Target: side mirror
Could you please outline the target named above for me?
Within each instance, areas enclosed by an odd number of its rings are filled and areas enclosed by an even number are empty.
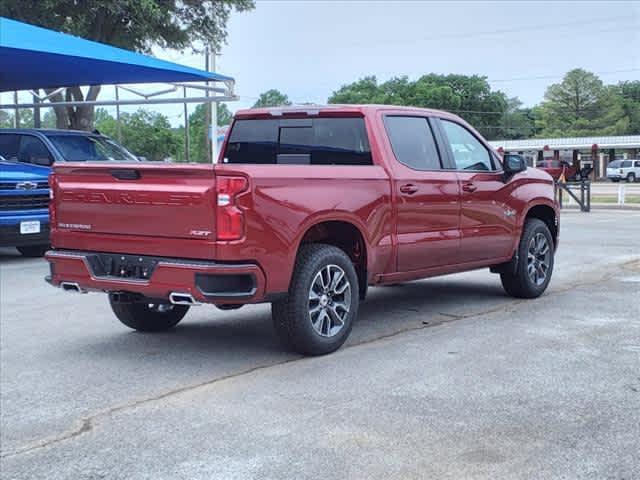
[[[507,179],[518,173],[527,170],[527,165],[525,159],[521,155],[513,154],[505,154],[503,160],[503,168],[505,176],[505,179]]]

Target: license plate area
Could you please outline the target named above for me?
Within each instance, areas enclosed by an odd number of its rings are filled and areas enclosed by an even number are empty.
[[[24,221],[20,223],[20,235],[36,234],[41,232],[40,221]]]
[[[157,258],[147,256],[118,254],[101,253],[88,255],[87,259],[92,272],[95,277],[124,279],[145,281],[150,279],[156,267],[158,262]]]

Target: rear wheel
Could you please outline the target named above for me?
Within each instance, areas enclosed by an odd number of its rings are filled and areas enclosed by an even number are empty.
[[[335,351],[345,342],[348,337],[357,314],[359,303],[359,292],[358,279],[354,266],[345,252],[334,246],[322,244],[310,244],[301,246],[290,288],[286,298],[272,304],[272,312],[274,327],[283,344],[289,349],[307,355],[321,355]]]
[[[542,220],[533,218],[526,221],[519,244],[516,271],[506,271],[501,274],[501,281],[504,289],[509,295],[520,298],[535,298],[541,295],[546,289],[550,281],[554,264],[553,239],[548,227]]]
[[[114,296],[110,294],[109,299],[112,310],[118,319],[125,325],[136,330],[146,332],[155,332],[168,330],[179,323],[189,310],[189,306],[181,305],[175,305],[168,303],[148,303],[143,301],[129,302],[117,301]]]
[[[627,182],[629,183],[633,183],[637,180],[636,179],[635,173],[629,173],[627,176]]]
[[[30,245],[28,246],[20,246],[16,247],[21,254],[26,257],[42,257],[50,247],[47,245]]]

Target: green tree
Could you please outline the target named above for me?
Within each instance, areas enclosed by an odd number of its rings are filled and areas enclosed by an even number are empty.
[[[32,109],[20,109],[19,114],[19,123],[18,128],[34,128],[34,115]],[[0,111],[0,128],[14,128],[15,113],[9,112]]]
[[[7,112],[0,110],[0,128],[12,128],[13,126],[13,116]]]
[[[206,104],[199,104],[189,116],[189,138],[190,136],[189,155],[190,161],[208,163],[207,150],[207,143],[209,140],[209,132],[205,122],[206,112]],[[233,116],[226,104],[222,103],[217,103],[217,120],[218,126],[230,125]]]
[[[637,81],[627,81],[619,83],[616,88],[616,94],[619,96],[624,114],[629,120],[629,127],[626,133],[631,134],[640,134],[640,81],[636,80]]]
[[[593,73],[580,69],[575,69],[568,72],[560,83],[553,84],[547,88],[543,101],[540,106],[540,125],[542,129],[540,136],[582,136],[598,134],[608,135],[625,134],[629,128],[629,119],[625,115],[621,99],[615,87],[605,86],[601,80]]]
[[[492,91],[486,77],[479,76],[427,74],[412,82],[405,76],[393,78],[383,83],[378,83],[376,76],[369,76],[350,84],[343,86],[330,96],[328,103],[363,103],[405,105],[446,110],[458,114],[472,124],[488,138],[495,138],[501,133],[503,118],[509,107],[509,101],[505,94],[499,91]]]
[[[226,26],[232,11],[246,11],[254,8],[254,0],[84,0],[80,3],[76,0],[0,0],[0,15],[44,27],[130,50],[149,53],[154,46],[181,50],[196,45],[208,44],[216,48],[226,41]],[[94,118],[93,107],[56,107],[57,127],[92,130]],[[85,95],[78,87],[67,89],[65,94],[60,93],[51,98],[53,102],[68,100],[95,100],[100,92],[100,86],[91,86]]]
[[[267,91],[260,94],[259,98],[253,106],[253,108],[268,107],[273,107],[291,105],[291,101],[289,100],[288,96],[276,89],[271,89]]]
[[[176,158],[180,156],[183,143],[179,135],[171,126],[166,116],[155,112],[140,109],[133,113],[124,113],[120,115],[122,138],[122,144],[133,153],[151,160],[163,160],[167,158]],[[100,132],[113,138],[117,138],[117,121],[104,109],[96,109],[96,127]]]
[[[500,138],[507,139],[518,139],[534,137],[536,132],[536,113],[534,109],[522,107],[522,102],[517,98],[508,98],[507,109],[502,118],[502,128],[496,133]]]

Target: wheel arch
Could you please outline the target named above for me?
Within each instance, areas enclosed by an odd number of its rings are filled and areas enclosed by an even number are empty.
[[[546,202],[542,202],[538,203],[535,203],[529,206],[523,218],[520,228],[521,232],[527,220],[531,218],[535,218],[544,221],[552,235],[554,245],[554,249],[556,249],[558,245],[559,233],[559,217],[557,209],[555,206]]]
[[[347,254],[354,264],[358,277],[361,299],[365,298],[368,282],[368,262],[370,258],[370,247],[366,236],[363,232],[364,228],[351,218],[337,217],[321,218],[303,228],[296,247],[296,259],[302,246],[311,243],[322,243],[332,245],[342,250]]]

